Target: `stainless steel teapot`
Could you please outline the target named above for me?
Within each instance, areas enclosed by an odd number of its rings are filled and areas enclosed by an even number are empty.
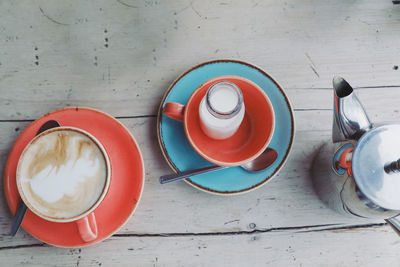
[[[335,77],[333,81],[334,97],[334,111],[332,135],[332,142],[326,143],[321,147],[313,161],[312,176],[314,188],[321,200],[328,206],[343,214],[365,218],[386,219],[393,226],[399,229],[400,224],[393,218],[400,214],[400,124],[372,125],[365,111],[350,85],[342,77]]]

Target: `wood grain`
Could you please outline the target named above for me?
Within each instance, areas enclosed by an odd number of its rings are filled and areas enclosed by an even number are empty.
[[[341,216],[323,206],[313,191],[309,174],[313,157],[322,143],[330,140],[332,119],[332,94],[331,83],[333,75],[342,75],[352,84],[373,122],[399,122],[400,66],[400,7],[388,1],[364,0],[340,1],[296,0],[200,1],[183,0],[171,1],[146,0],[86,1],[68,1],[22,0],[18,1],[0,1],[0,47],[0,172],[3,172],[9,150],[20,132],[33,120],[52,110],[68,106],[86,106],[100,109],[118,118],[135,135],[143,154],[146,170],[145,188],[137,211],[122,229],[111,238],[92,247],[80,249],[63,249],[46,246],[22,230],[13,239],[7,236],[11,225],[11,217],[1,189],[0,196],[0,266],[34,265],[87,266],[263,266],[396,266],[400,264],[398,238],[383,221],[358,220]],[[166,89],[185,70],[203,61],[221,58],[233,58],[255,64],[273,76],[284,88],[295,110],[296,136],[292,152],[286,165],[275,179],[249,194],[227,197],[207,195],[182,182],[165,185],[158,184],[158,176],[171,172],[157,144],[155,118],[159,103]]]
[[[343,217],[330,210],[325,208],[313,191],[311,184],[311,180],[308,175],[311,165],[312,158],[321,144],[330,139],[330,123],[332,115],[330,110],[314,112],[313,120],[309,120],[310,111],[295,111],[297,131],[293,150],[286,165],[278,175],[273,180],[263,187],[248,194],[230,197],[212,196],[199,191],[182,182],[160,185],[157,178],[161,175],[171,171],[161,155],[154,129],[156,118],[121,119],[120,121],[135,135],[143,154],[146,172],[145,186],[142,199],[138,208],[131,220],[121,229],[120,233],[133,234],[142,234],[195,233],[248,231],[256,229],[263,230],[276,227],[291,227],[315,225],[342,225],[383,223],[379,221],[361,221],[350,218]],[[7,151],[18,134],[14,129],[19,128],[19,132],[29,123],[9,122],[4,122],[0,125],[5,126],[1,135],[11,139],[7,147],[2,148],[2,158],[6,158]],[[7,232],[10,222],[10,218],[2,218],[2,232]],[[3,213],[7,213],[7,207],[1,203]],[[174,221],[171,217],[171,213],[179,220]],[[226,208],[230,212],[220,212]],[[386,117],[389,121],[391,116]]]
[[[301,230],[277,231],[266,233],[255,233],[247,235],[216,235],[181,237],[183,236],[149,236],[145,237],[137,236],[123,236],[113,237],[99,245],[80,249],[64,249],[39,245],[25,246],[0,250],[0,261],[6,266],[44,265],[73,266],[333,266],[398,266],[400,262],[398,252],[400,245],[397,236],[393,234],[389,226],[366,229],[353,229],[314,231]]]
[[[399,39],[400,32],[399,9],[388,1],[354,1],[343,3],[329,3],[313,0],[284,2],[273,0],[261,2],[253,1],[175,1],[171,3],[151,0],[134,3],[128,1],[122,2],[135,7],[126,6],[119,1],[95,1],[84,4],[79,1],[64,3],[54,3],[46,1],[3,1],[0,6],[4,23],[0,26],[2,52],[0,59],[0,97],[1,119],[33,119],[41,115],[45,109],[50,110],[70,105],[90,106],[101,109],[115,116],[133,116],[155,114],[163,93],[174,79],[188,68],[203,61],[218,58],[234,58],[250,62],[262,68],[276,78],[284,88],[330,88],[333,75],[342,75],[356,86],[400,86],[399,78],[400,72],[392,67],[400,64],[398,56],[400,52]]]

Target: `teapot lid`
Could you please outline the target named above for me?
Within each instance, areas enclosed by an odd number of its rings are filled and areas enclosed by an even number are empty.
[[[363,135],[359,140],[354,150],[352,158],[352,170],[355,181],[361,192],[373,202],[383,208],[393,210],[400,210],[400,169],[396,169],[400,166],[396,162],[400,157],[400,125],[383,125],[370,130]]]

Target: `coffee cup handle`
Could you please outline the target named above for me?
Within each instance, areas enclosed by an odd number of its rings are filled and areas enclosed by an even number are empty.
[[[78,231],[83,241],[88,242],[92,241],[97,238],[97,233],[98,233],[96,220],[95,217],[94,212],[93,212],[88,215],[76,221],[77,227],[78,227]]]
[[[183,122],[184,119],[185,105],[180,104],[180,103],[173,102],[169,102],[165,104],[163,111],[164,115],[173,119],[179,121]]]

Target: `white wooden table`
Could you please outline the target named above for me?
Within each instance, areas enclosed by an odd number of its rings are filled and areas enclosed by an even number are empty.
[[[0,168],[2,173],[10,149],[19,134],[31,121],[52,110],[68,106],[85,106],[100,109],[118,118],[135,135],[143,154],[146,171],[144,192],[136,212],[122,229],[104,242],[83,249],[68,249],[52,247],[42,243],[21,229],[13,239],[8,236],[12,218],[1,189],[0,214],[0,266],[36,265],[83,266],[334,266],[400,266],[400,239],[383,221],[360,221],[343,217],[324,207],[313,191],[309,175],[312,157],[322,143],[331,139],[332,95],[331,82],[333,75],[341,75],[357,88],[357,93],[374,122],[400,121],[400,70],[395,66],[400,65],[400,5],[394,5],[388,0],[349,0],[345,1],[293,0],[280,1],[196,0],[162,1],[158,0],[72,1],[0,1]],[[166,185],[159,185],[158,177],[171,171],[161,154],[156,135],[156,113],[160,100],[171,82],[188,68],[204,61],[219,58],[239,59],[257,65],[276,78],[285,90],[294,108],[296,124],[296,138],[289,160],[276,178],[262,187],[247,194],[228,197],[210,195],[199,191],[182,182]]]

